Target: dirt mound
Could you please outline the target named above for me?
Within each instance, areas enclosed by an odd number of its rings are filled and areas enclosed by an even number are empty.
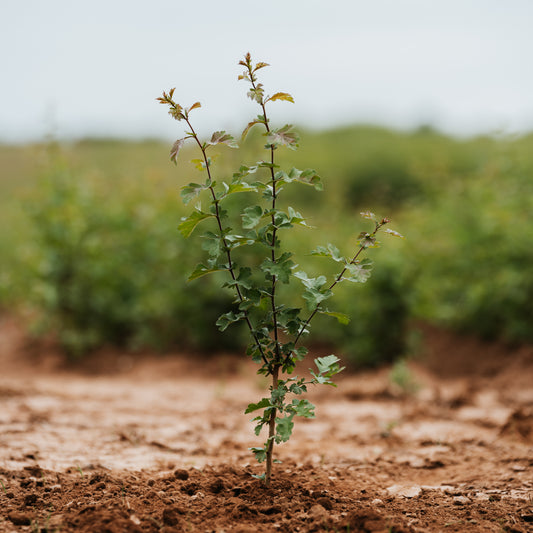
[[[500,435],[515,437],[521,439],[525,442],[533,445],[533,408],[520,408],[512,413],[500,431]]]
[[[509,501],[496,494],[486,498],[466,496],[467,492],[447,487],[416,487],[409,492],[379,491],[370,477],[348,468],[338,469],[333,473],[328,467],[288,464],[276,474],[272,488],[268,489],[251,477],[257,468],[222,466],[160,472],[97,472],[69,471],[62,473],[44,471],[34,467],[15,472],[0,471],[6,481],[3,508],[7,521],[0,524],[0,531],[10,531],[9,526],[31,526],[32,531],[69,531],[93,533],[207,531],[262,532],[320,532],[325,531],[380,532],[463,531],[496,531],[492,525],[501,524],[503,531],[526,531],[531,517],[531,506],[520,500]]]
[[[66,366],[52,346],[29,345],[15,324],[3,323],[0,334],[0,533],[18,531],[61,532],[322,532],[524,532],[533,531],[533,388],[533,371],[527,349],[498,357],[500,346],[487,354],[485,345],[439,332],[428,334],[426,349],[445,360],[442,372],[432,361],[408,366],[410,388],[393,379],[390,369],[340,376],[338,390],[323,387],[308,393],[316,407],[317,419],[298,421],[290,442],[276,448],[276,457],[284,462],[275,466],[272,488],[266,489],[253,475],[262,474],[262,465],[255,464],[248,448],[263,443],[253,432],[250,417],[243,414],[248,403],[262,398],[268,385],[249,361],[229,354],[198,360],[192,353],[163,357],[104,351],[79,367]]]

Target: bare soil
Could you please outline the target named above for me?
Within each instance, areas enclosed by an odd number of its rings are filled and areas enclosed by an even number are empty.
[[[52,346],[30,345],[14,323],[4,318],[0,330],[0,531],[81,532],[336,532],[533,532],[533,349],[511,349],[424,328],[424,360],[409,366],[414,387],[401,387],[390,379],[390,369],[341,376],[338,389],[323,387],[309,394],[316,407],[317,419],[297,421],[292,441],[278,447],[273,485],[267,489],[251,475],[263,473],[247,449],[263,442],[254,436],[250,416],[243,413],[248,403],[261,399],[268,385],[243,357],[222,353],[207,359],[191,354],[134,356],[110,351],[100,353],[77,366],[67,366]]]

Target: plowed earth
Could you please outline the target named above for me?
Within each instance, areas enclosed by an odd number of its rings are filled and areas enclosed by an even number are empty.
[[[531,349],[511,350],[425,328],[425,362],[410,366],[419,390],[408,392],[390,380],[389,369],[340,377],[338,389],[322,387],[308,395],[317,407],[315,420],[297,420],[291,441],[278,447],[273,486],[267,489],[251,476],[262,472],[246,448],[262,444],[253,434],[251,416],[242,414],[248,403],[260,400],[268,384],[254,374],[254,367],[238,356],[220,354],[205,360],[192,355],[134,357],[113,352],[97,354],[80,366],[67,368],[52,349],[41,346],[31,348],[12,322],[4,321],[0,328],[0,531],[79,532],[310,532],[314,531],[385,532],[533,532],[533,353]]]

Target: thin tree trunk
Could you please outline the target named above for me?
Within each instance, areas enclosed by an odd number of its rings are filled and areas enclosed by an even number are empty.
[[[269,427],[269,442],[267,450],[266,466],[265,481],[265,486],[269,487],[271,482],[272,466],[273,460],[274,436],[275,438],[277,409],[273,409],[270,414]],[[273,369],[272,376],[272,385],[273,389],[276,389],[278,385],[279,365],[275,365]]]

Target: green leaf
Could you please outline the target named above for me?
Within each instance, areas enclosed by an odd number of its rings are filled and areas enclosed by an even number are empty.
[[[226,234],[225,238],[229,248],[232,250],[239,247],[244,246],[248,246],[256,243],[255,238],[251,238],[249,237],[232,234]]]
[[[305,358],[308,353],[308,349],[302,346],[294,350],[293,354],[293,358],[297,361],[301,361]]]
[[[253,307],[258,307],[261,305],[262,297],[260,290],[253,289],[244,289],[240,291],[243,293],[244,299],[239,305],[239,310],[244,311],[248,310]]]
[[[217,131],[212,134],[211,140],[206,144],[211,145],[224,144],[232,148],[238,148],[238,145],[232,135],[229,134],[224,131]]]
[[[228,196],[235,193],[248,192],[257,192],[257,186],[249,184],[245,182],[232,182],[229,186],[224,196]]]
[[[291,409],[297,416],[301,416],[307,418],[315,418],[315,413],[314,411],[315,407],[309,400],[305,399],[293,399],[292,402]]]
[[[271,279],[268,276],[276,277],[280,282],[287,284],[289,283],[292,270],[295,265],[290,258],[292,254],[288,252],[286,252],[274,262],[270,259],[266,259],[260,266],[261,270],[267,274],[267,279]]]
[[[182,222],[179,224],[178,229],[185,238],[189,237],[197,225],[202,221],[215,215],[203,212],[199,210],[196,210],[187,217],[182,218]]]
[[[244,312],[235,313],[232,311],[224,314],[220,316],[216,323],[220,331],[225,331],[228,326],[241,320],[246,316]]]
[[[345,325],[349,324],[351,318],[347,315],[339,312],[335,312],[327,310],[319,309],[319,313],[331,316],[337,319],[339,323]]]
[[[188,278],[189,282],[206,275],[212,273],[226,269],[219,267],[215,267],[211,268],[202,264],[198,264],[195,269],[190,275]]]
[[[263,210],[261,206],[255,205],[257,206],[253,206],[245,208],[241,216],[242,218],[242,224],[244,229],[251,229],[257,226],[263,215]]]
[[[202,244],[202,249],[208,252],[211,257],[217,257],[221,254],[223,247],[221,238],[217,235],[211,232],[207,232],[201,237],[205,240]]]
[[[178,154],[184,143],[185,139],[186,138],[182,138],[175,141],[170,151],[170,158],[176,165],[177,163],[177,158]]]
[[[306,289],[302,296],[307,301],[309,309],[317,308],[321,302],[331,297],[334,293],[329,289],[321,289],[326,282],[327,281],[325,276],[319,276],[316,278],[309,278],[305,272],[300,271],[294,274],[294,276],[301,280]]]
[[[285,442],[289,440],[294,426],[293,417],[295,415],[291,415],[281,418],[276,418],[276,443]]]
[[[266,460],[267,452],[266,447],[252,447],[248,449],[253,452],[255,456],[255,459],[260,463],[265,461]],[[265,479],[265,473],[261,474],[263,475],[254,475],[252,476],[258,479],[263,480]]]
[[[205,160],[196,158],[194,159],[191,160],[191,161],[197,170],[202,171],[206,168]]]
[[[301,296],[307,301],[309,309],[313,309],[319,307],[320,303],[326,300],[332,296],[333,292],[329,289],[322,291],[315,289],[308,288]]]
[[[299,395],[305,392],[307,392],[307,388],[305,384],[298,382],[299,383],[294,383],[290,385],[289,390],[289,392],[294,394]]]
[[[204,185],[195,183],[191,183],[181,188],[181,197],[184,204],[186,205],[194,198],[203,190],[207,189],[208,187]]]
[[[292,168],[288,174],[283,171],[278,171],[275,176],[275,180],[287,183],[298,182],[303,184],[312,186],[319,191],[323,190],[320,176],[318,176],[315,170],[311,169],[307,169],[303,171],[296,168]]]
[[[327,281],[326,277],[322,275],[315,278],[309,278],[307,274],[303,271],[299,271],[293,274],[295,275],[293,276],[301,280],[305,287],[317,290],[321,288]]]
[[[314,361],[320,373],[322,374],[330,372],[332,368],[334,368],[341,361],[338,357],[333,354],[320,358],[316,358]]]
[[[379,247],[379,245],[375,236],[366,232],[361,232],[358,237],[358,244],[360,247],[367,248],[374,248]]]
[[[299,317],[301,310],[300,308],[287,308],[279,310],[278,315],[278,324],[286,330],[290,335],[297,334],[301,326],[301,320]]]
[[[346,265],[346,271],[342,279],[348,281],[358,283],[364,283],[368,280],[371,275],[371,264],[368,260],[356,263],[350,263]]]
[[[300,175],[298,181],[301,183],[312,186],[318,191],[323,191],[323,185],[320,176],[312,169],[305,169]]]
[[[311,255],[326,257],[330,257],[332,259],[337,262],[341,262],[346,263],[346,259],[341,255],[339,250],[333,245],[328,243],[327,248],[323,246],[319,246],[311,252]]]
[[[267,407],[271,407],[271,403],[269,398],[263,398],[260,402],[256,403],[252,403],[248,405],[247,409],[245,410],[245,414],[248,414],[257,410],[267,408]]]
[[[251,289],[252,285],[250,281],[251,275],[251,269],[248,267],[242,267],[239,272],[239,274],[236,279],[227,282],[223,284],[223,287],[234,287],[238,286],[242,289]],[[240,307],[241,311],[245,309]]]
[[[293,209],[293,208],[289,206],[288,209],[288,215],[290,224],[294,224],[298,225],[307,226],[307,224],[305,220],[301,214]]]
[[[330,355],[322,358],[318,358],[314,360],[319,372],[317,375],[310,368],[310,372],[313,377],[313,381],[320,384],[324,384],[328,385],[337,386],[330,379],[333,375],[337,374],[345,368],[339,366],[340,359],[334,355]]]

